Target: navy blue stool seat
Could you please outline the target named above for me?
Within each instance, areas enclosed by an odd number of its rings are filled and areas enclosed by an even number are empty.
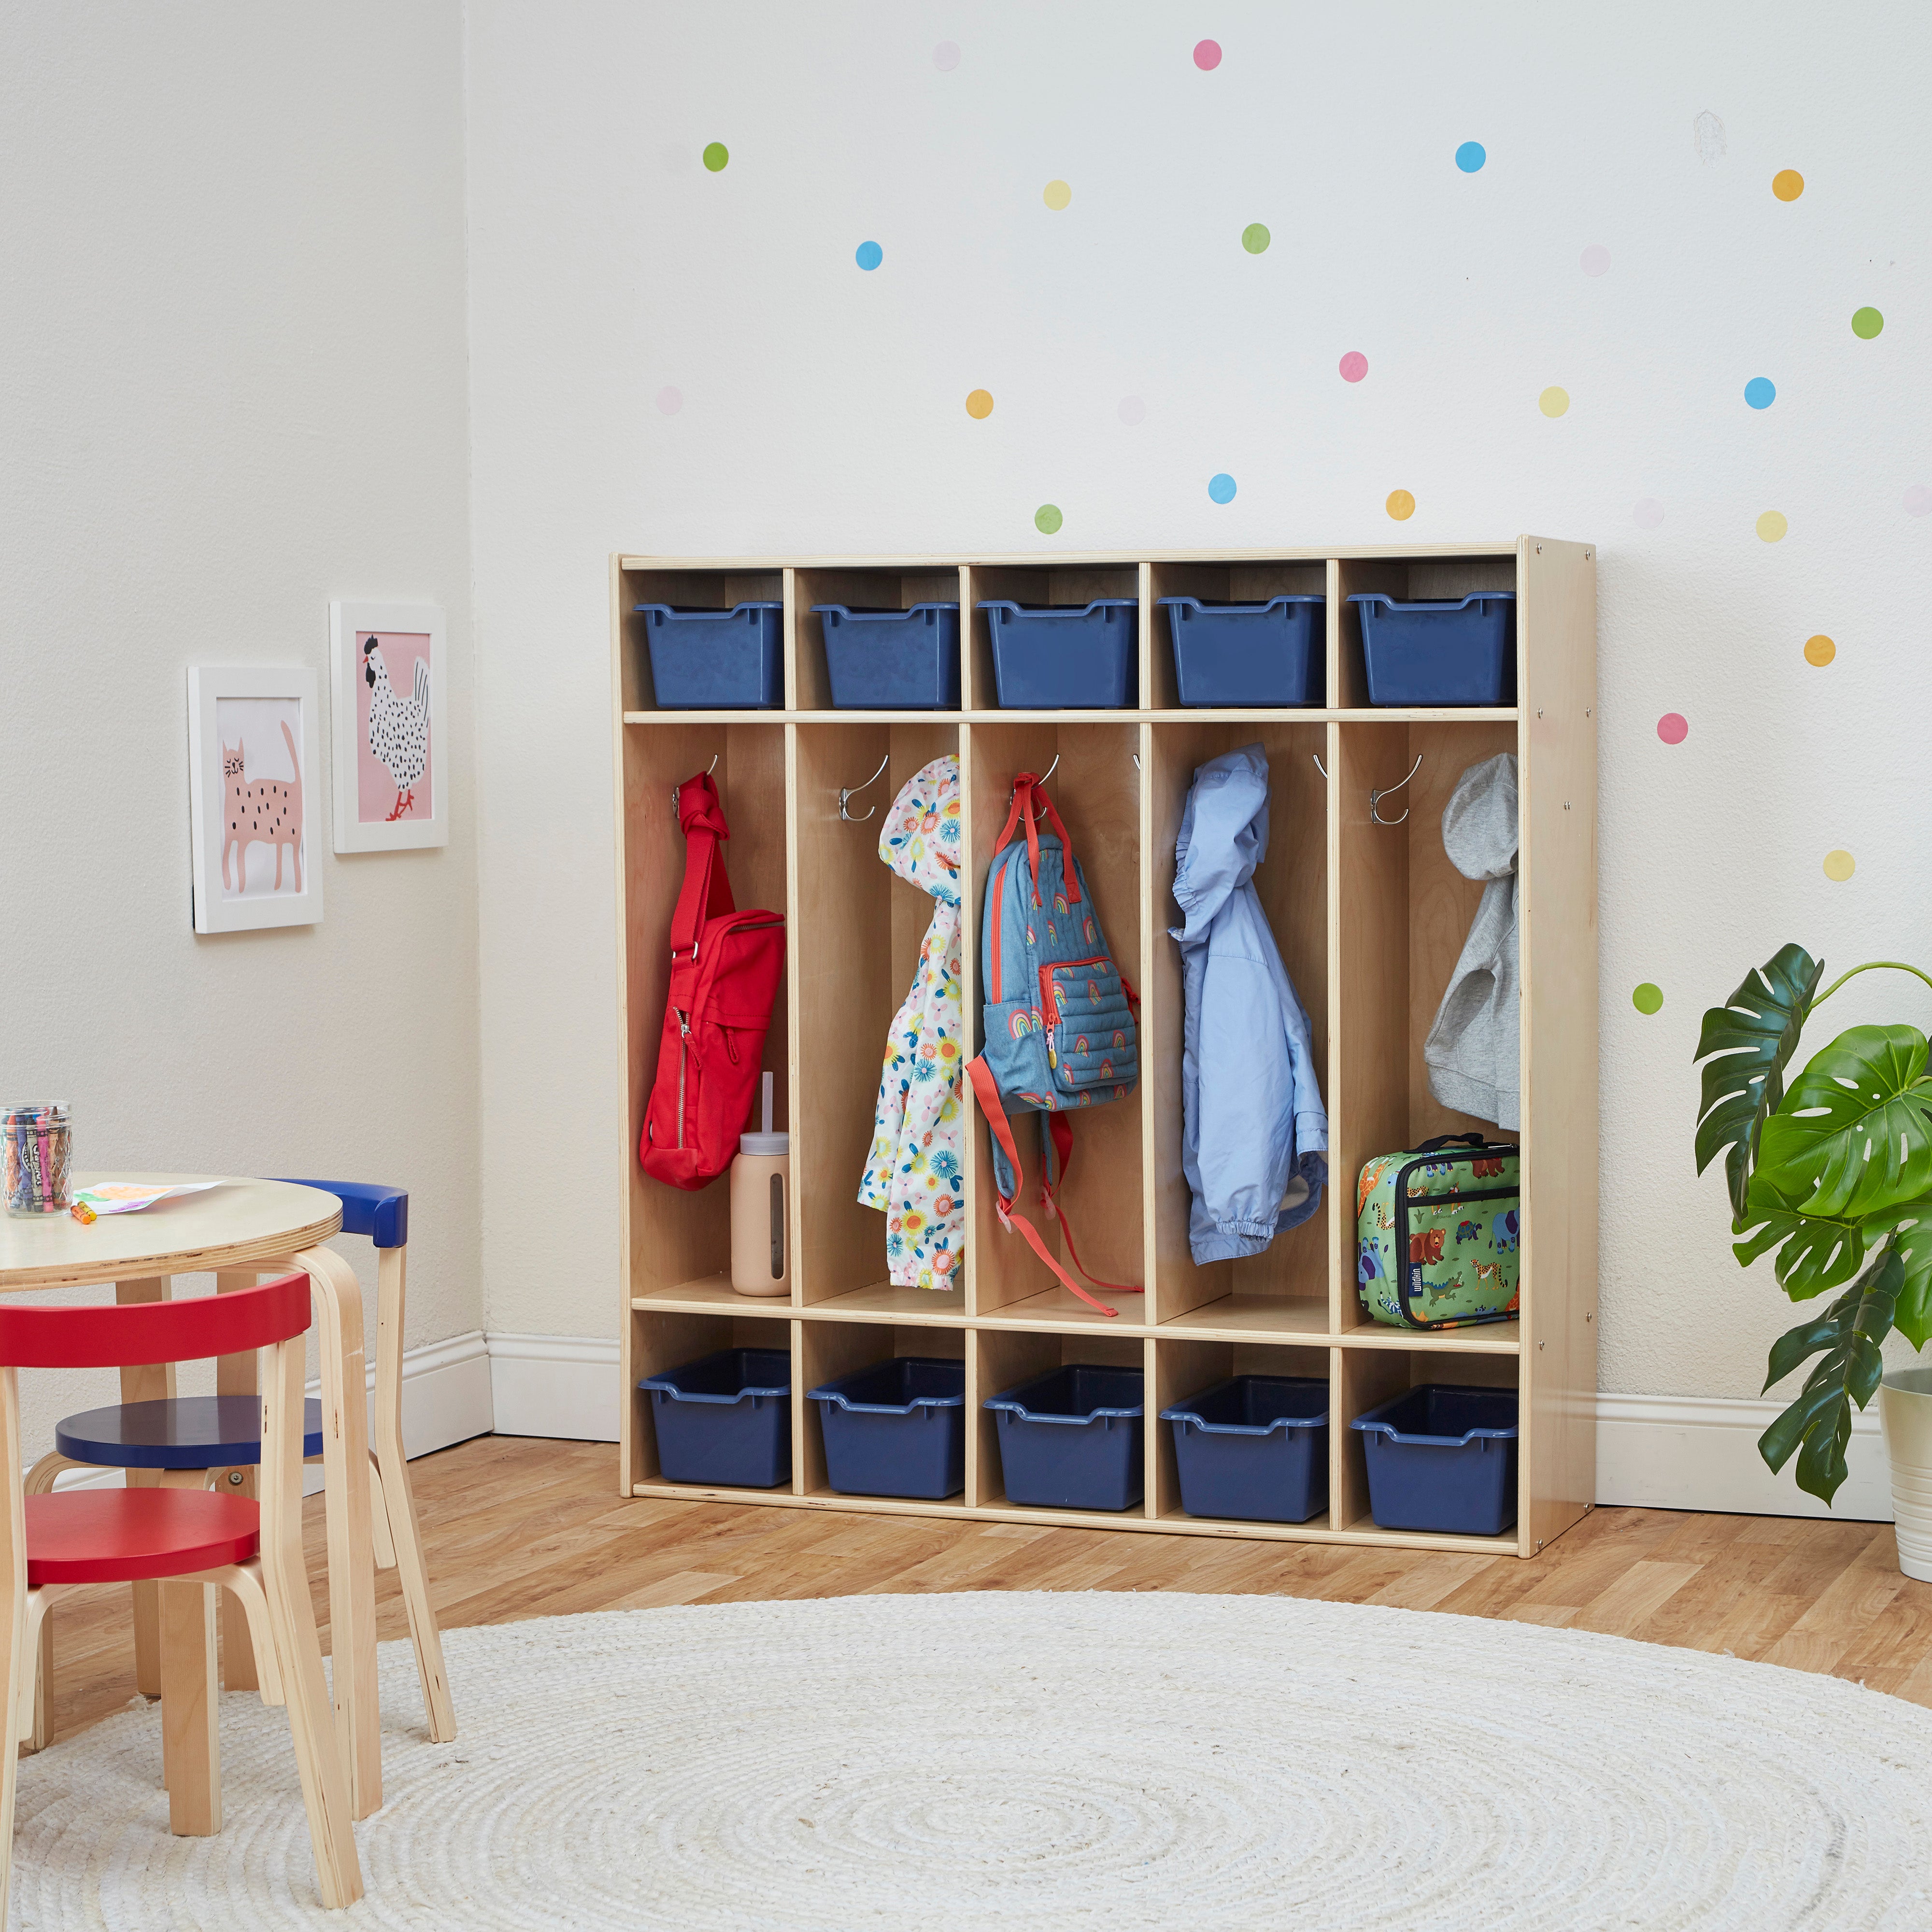
[[[231,1394],[153,1400],[112,1405],[68,1417],[56,1426],[56,1452],[74,1462],[121,1468],[195,1470],[256,1465],[260,1460],[262,1403],[255,1395]],[[321,1402],[311,1398],[304,1402],[303,1454],[309,1458],[323,1452]]]

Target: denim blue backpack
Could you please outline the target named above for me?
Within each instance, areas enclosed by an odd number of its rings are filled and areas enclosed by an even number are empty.
[[[1002,1228],[1018,1230],[1056,1277],[1077,1297],[1109,1316],[1118,1311],[1097,1300],[1064,1270],[1026,1216],[1013,1210],[1022,1166],[1008,1114],[1031,1111],[1042,1116],[1040,1202],[1061,1228],[1069,1258],[1088,1280],[1120,1292],[1142,1293],[1139,1286],[1097,1281],[1080,1263],[1066,1219],[1054,1197],[1072,1158],[1072,1112],[1130,1095],[1138,1080],[1137,998],[1112,958],[1084,878],[1057,812],[1033,773],[1018,775],[1010,812],[988,871],[982,934],[984,1050],[965,1070],[992,1135],[992,1166]]]

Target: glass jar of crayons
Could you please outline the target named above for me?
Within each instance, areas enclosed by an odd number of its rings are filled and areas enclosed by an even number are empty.
[[[3,1185],[6,1209],[10,1216],[27,1216],[67,1213],[70,1207],[71,1129],[68,1103],[46,1102],[0,1108],[0,1185]]]

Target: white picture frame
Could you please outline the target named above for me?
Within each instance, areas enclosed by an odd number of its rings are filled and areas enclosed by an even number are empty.
[[[317,923],[322,918],[319,685],[313,670],[286,667],[190,667],[188,672],[192,905],[194,932],[211,934]]]
[[[446,631],[440,606],[335,599],[330,603],[333,844],[339,854],[445,847],[448,842]],[[426,700],[426,734],[417,721]],[[372,743],[372,707],[380,706],[376,730]]]

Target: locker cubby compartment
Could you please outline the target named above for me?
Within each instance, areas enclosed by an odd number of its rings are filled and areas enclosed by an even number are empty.
[[[1371,1512],[1363,1434],[1350,1426],[1355,1418],[1412,1388],[1431,1383],[1519,1389],[1519,1359],[1515,1354],[1478,1352],[1451,1352],[1426,1348],[1343,1348],[1334,1351],[1330,1406],[1331,1432],[1330,1524],[1339,1531],[1380,1532]],[[1474,1537],[1412,1531],[1380,1532],[1409,1543],[1425,1545],[1440,1542],[1463,1548],[1491,1548],[1509,1554],[1519,1546],[1518,1530],[1513,1527],[1495,1537]],[[1528,1457],[1519,1454],[1519,1522],[1528,1515]]]
[[[655,691],[644,619],[637,611],[640,604],[662,604],[687,609],[728,610],[746,602],[784,602],[784,572],[778,568],[666,568],[624,566],[617,572],[618,668],[620,709],[626,715],[649,712],[668,719],[688,719],[710,715],[659,706]]]
[[[970,710],[1001,715],[988,614],[977,608],[981,602],[1007,600],[1025,608],[1082,608],[1097,598],[1140,598],[1140,572],[1136,564],[1124,563],[1063,566],[972,566],[964,574],[970,600],[963,616],[970,618],[964,665],[964,703]],[[1142,608],[1136,628],[1139,642],[1137,703],[1144,706],[1148,686],[1144,661],[1145,613]],[[1132,716],[1132,706],[1126,713],[1102,712],[1100,716]],[[1018,716],[1048,715],[1019,712]],[[1072,716],[1097,715],[1073,712]]]
[[[803,1304],[832,1312],[958,1320],[965,1311],[964,1269],[955,1268],[957,1286],[944,1290],[892,1284],[889,1276],[887,1216],[856,1198],[872,1144],[875,1108],[890,1024],[912,985],[935,902],[880,860],[879,841],[898,790],[926,764],[958,749],[958,728],[952,723],[809,722],[795,727],[798,914],[792,940],[798,1002],[799,1130],[792,1150],[797,1240],[794,1283]],[[839,817],[839,791],[862,784],[885,760],[887,769],[848,806],[857,822]],[[970,1018],[954,1044],[958,1065],[971,1055]]]
[[[1330,1512],[1324,1510],[1300,1523],[1281,1523],[1189,1515],[1182,1505],[1173,1425],[1158,1420],[1160,1412],[1236,1376],[1297,1376],[1330,1382],[1327,1476],[1332,1491],[1336,1418],[1330,1372],[1331,1352],[1326,1346],[1285,1346],[1161,1337],[1154,1342],[1154,1368],[1148,1412],[1150,1434],[1148,1492],[1156,1520],[1222,1526],[1240,1534],[1290,1531],[1315,1538],[1331,1529]]]
[[[1147,608],[1149,633],[1148,676],[1142,701],[1144,707],[1156,711],[1177,710],[1184,717],[1192,714],[1180,705],[1168,614],[1160,605],[1162,598],[1191,596],[1209,603],[1263,604],[1280,595],[1328,596],[1328,563],[1317,559],[1248,560],[1226,562],[1156,560],[1150,564]],[[1317,647],[1325,658],[1327,623],[1316,626]],[[1334,704],[1324,682],[1323,704]]]
[[[1400,602],[1450,600],[1480,592],[1516,592],[1518,587],[1517,554],[1513,550],[1393,559],[1343,559],[1337,563],[1339,590],[1331,598],[1329,616],[1336,642],[1335,679],[1328,702],[1338,709],[1366,710],[1371,717],[1387,717],[1390,712],[1370,706],[1358,608],[1347,601],[1353,595],[1380,592]],[[1475,717],[1514,716],[1514,711],[1478,710]],[[1517,691],[1522,691],[1522,643],[1519,631]]]
[[[1337,1332],[1374,1329],[1356,1294],[1355,1182],[1368,1160],[1440,1136],[1469,1133],[1514,1144],[1519,1133],[1442,1105],[1431,1093],[1423,1048],[1482,898],[1484,882],[1466,878],[1447,856],[1441,834],[1443,806],[1466,769],[1500,753],[1517,752],[1517,726],[1507,720],[1391,721],[1348,722],[1337,727],[1334,799],[1338,860],[1338,1027],[1334,1078],[1346,1102],[1331,1123],[1331,1168],[1340,1270]],[[1382,814],[1396,824],[1375,823],[1370,812],[1371,790],[1384,790]],[[1407,786],[1393,791],[1420,757]]]
[[[800,712],[832,712],[834,703],[821,617],[812,614],[814,604],[842,604],[854,610],[908,610],[919,603],[961,604],[962,705],[964,704],[964,686],[966,632],[962,570],[956,567],[896,569],[802,567],[794,572],[794,682],[792,703]],[[952,715],[947,710],[928,714],[938,718]]]
[[[1143,1454],[1154,1413],[1144,1399],[1152,1391],[1147,1344],[1141,1337],[1088,1328],[1069,1333],[1028,1327],[978,1330],[973,1340],[976,1359],[968,1377],[968,1494],[982,1509],[1017,1511],[1058,1519],[1074,1518],[1099,1525],[1144,1520],[1149,1514],[1145,1499],[1121,1511],[1056,1510],[1012,1502],[1005,1494],[999,1438],[1000,1414],[986,1408],[986,1401],[1063,1366],[1092,1365],[1138,1370],[1143,1372]]]
[[[742,1348],[784,1351],[791,1360],[791,1419],[793,1479],[771,1489],[704,1486],[702,1492],[767,1502],[790,1496],[796,1487],[797,1414],[800,1397],[793,1324],[781,1304],[778,1313],[764,1316],[634,1308],[631,1310],[627,1387],[623,1393],[628,1411],[623,1443],[629,1489],[634,1492],[698,1494],[697,1488],[671,1484],[662,1474],[652,1397],[637,1386],[643,1378],[674,1370],[721,1350]]]
[[[626,724],[622,733],[625,941],[624,1047],[628,1058],[626,1250],[631,1300],[758,1309],[758,1300],[734,1295],[730,1287],[730,1204],[728,1175],[694,1192],[673,1187],[645,1174],[637,1156],[646,1108],[657,1069],[669,981],[670,926],[685,874],[686,844],[670,801],[673,788],[710,768],[730,832],[723,850],[736,906],[784,910],[788,904],[786,728],[782,723],[692,720],[683,714],[662,713],[651,722]],[[774,1074],[774,1126],[788,1131],[791,1119],[788,1004],[782,987],[773,1008],[761,1065]]]
[[[1181,712],[1151,728],[1150,797],[1153,950],[1142,1011],[1143,1082],[1152,1122],[1154,1284],[1149,1318],[1162,1328],[1325,1337],[1330,1330],[1328,1201],[1257,1256],[1196,1264],[1189,1240],[1192,1196],[1184,1168],[1183,1066],[1184,1004],[1180,952],[1168,932],[1184,922],[1173,893],[1178,836],[1196,770],[1211,758],[1258,743],[1269,764],[1269,842],[1253,884],[1286,970],[1310,1020],[1317,1084],[1330,1108],[1327,784],[1316,758],[1327,763],[1328,726],[1276,712],[1265,722],[1217,722]],[[1342,1181],[1330,1157],[1330,1186]]]
[[[869,1496],[835,1491],[828,1481],[820,1404],[805,1400],[806,1391],[857,1370],[904,1356],[965,1360],[968,1332],[963,1327],[892,1325],[880,1322],[808,1321],[801,1323],[800,1378],[794,1383],[796,1441],[794,1464],[800,1477],[800,1493],[808,1498],[832,1502],[868,1502]],[[883,1497],[878,1500],[927,1512],[965,1507],[970,1490],[938,1501]],[[973,1396],[968,1374],[964,1430],[970,1461],[974,1430],[970,1413]]]
[[[1020,771],[1048,774],[1046,790],[1065,826],[1114,961],[1127,982],[1142,988],[1145,946],[1141,925],[1139,724],[1002,720],[973,725],[967,778],[968,836],[971,843],[964,980],[968,1027],[977,1051],[987,992],[980,984],[980,950],[987,871],[1010,811],[1013,779]],[[1023,1166],[1016,1212],[1024,1212],[1068,1271],[1084,1281],[1144,1284],[1142,1127],[1145,1070],[1129,1097],[1070,1111],[1074,1151],[1059,1197],[1090,1277],[1073,1266],[1059,1226],[1037,1202],[1042,1118],[1035,1113],[1009,1116]],[[1147,1318],[1142,1296],[1090,1290],[1120,1312],[1110,1318],[1061,1287],[1018,1232],[1000,1227],[986,1123],[973,1107],[968,1140],[968,1278],[975,1314],[1063,1325],[1143,1324]]]

